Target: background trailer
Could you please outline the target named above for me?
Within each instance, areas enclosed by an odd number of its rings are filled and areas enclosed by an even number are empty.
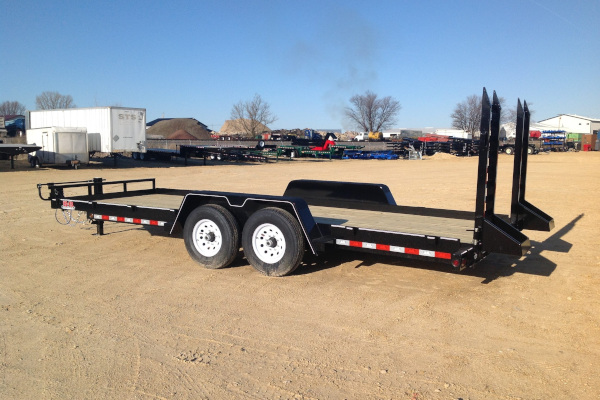
[[[104,107],[95,107],[91,108],[80,108],[48,110],[27,111],[27,129],[51,127],[86,127],[88,134],[89,152],[117,153],[137,151],[138,152],[145,152],[146,140],[146,110],[142,108]]]
[[[41,146],[41,148],[33,153],[28,157],[32,166],[40,166],[43,164],[64,164],[76,167],[81,163],[89,163],[89,158],[87,134],[87,129],[83,127],[46,127],[27,130],[27,143],[33,145]]]

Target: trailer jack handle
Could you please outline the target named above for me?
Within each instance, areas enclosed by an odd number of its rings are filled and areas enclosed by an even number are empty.
[[[54,187],[54,183],[48,183],[44,184],[37,184],[39,198],[45,201],[51,201],[52,199],[53,198],[58,197],[59,193],[58,189]],[[41,191],[43,186],[46,186],[50,191],[50,193],[47,198],[44,198]]]
[[[44,198],[42,195],[41,190],[42,186],[44,186],[44,184],[37,184],[38,192],[39,197],[44,201],[48,201],[50,200],[49,196],[48,198]]]

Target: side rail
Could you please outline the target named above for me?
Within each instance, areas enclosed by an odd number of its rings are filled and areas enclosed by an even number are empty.
[[[54,183],[37,184],[38,194],[41,199],[45,201],[51,201],[53,204],[64,197],[64,189],[87,188],[87,194],[91,199],[102,196],[104,192],[104,186],[111,185],[122,185],[122,192],[128,192],[128,184],[143,182],[147,182],[151,183],[152,189],[156,190],[155,178],[140,179],[134,180],[106,181],[102,178],[93,178],[92,180]],[[46,199],[42,194],[42,188],[46,187],[49,191],[48,197]]]
[[[526,229],[549,231],[555,226],[552,218],[524,200],[525,192],[527,164],[527,150],[529,131],[529,113],[525,102],[525,110],[518,101],[517,133],[510,222],[495,214],[496,178],[497,174],[501,107],[497,95],[493,92],[493,102],[490,102],[488,95],[484,87],[482,99],[482,111],[480,132],[478,176],[475,217],[474,238],[475,251],[473,256],[476,260],[484,257],[491,252],[495,252],[518,256],[526,255],[531,246],[528,237],[519,231]]]

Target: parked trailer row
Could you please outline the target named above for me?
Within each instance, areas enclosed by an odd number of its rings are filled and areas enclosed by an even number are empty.
[[[221,268],[229,265],[236,256],[241,246],[248,262],[261,273],[272,276],[286,276],[299,266],[306,251],[317,255],[335,248],[443,262],[458,270],[472,266],[494,252],[522,257],[531,248],[530,240],[521,231],[525,229],[548,231],[555,225],[552,218],[525,200],[527,161],[527,133],[529,129],[529,113],[526,103],[523,108],[519,100],[517,116],[517,137],[510,216],[505,219],[495,213],[495,201],[501,107],[495,92],[492,105],[484,88],[482,103],[482,114],[475,210],[471,212],[397,205],[388,187],[382,184],[300,180],[291,181],[282,196],[212,191],[157,188],[154,179],[132,180],[107,182],[99,178],[84,182],[38,184],[40,198],[48,201],[56,212],[83,212],[97,227],[97,233],[102,236],[104,224],[110,222],[160,226],[171,233],[181,225],[186,249],[193,259],[208,268]],[[118,184],[121,190],[109,194],[105,189]],[[44,187],[49,189],[48,198],[41,195]],[[131,189],[139,184],[151,187]],[[69,193],[83,189],[83,194]]]
[[[361,146],[338,145],[332,140],[328,143],[328,135],[324,142],[309,145],[301,140],[294,141],[290,144],[283,145],[269,144],[262,140],[258,141],[257,145],[253,147],[247,146],[228,147],[185,145],[177,146],[177,149],[166,149],[150,148],[143,152],[132,152],[132,158],[142,160],[153,159],[167,161],[174,157],[183,158],[187,161],[188,158],[199,158],[223,161],[252,161],[267,162],[272,159],[310,157],[317,158],[342,158],[347,151],[361,149]]]
[[[194,145],[180,145],[175,149],[168,149],[152,148],[148,149],[144,152],[132,152],[132,158],[138,160],[144,161],[154,159],[164,161],[168,161],[174,158],[184,158],[186,166],[188,158],[202,158],[206,163],[206,159],[222,161],[253,161],[266,162],[271,158],[276,158],[283,155],[283,151],[254,148],[245,146],[231,147],[204,146]]]
[[[459,156],[469,156],[478,155],[480,139],[472,139],[454,138],[450,137],[447,141],[440,142],[434,141],[424,141],[412,138],[405,138],[401,141],[387,143],[387,148],[399,155],[406,157],[409,149],[413,148],[425,155],[431,156],[437,153],[447,153]],[[516,150],[516,143],[503,143],[498,146],[498,152],[513,156]],[[528,142],[527,149],[528,154],[538,154],[540,150],[534,143]]]

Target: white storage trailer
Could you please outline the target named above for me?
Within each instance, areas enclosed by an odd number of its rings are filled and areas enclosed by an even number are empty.
[[[436,129],[433,134],[444,136],[466,139],[472,139],[472,135],[469,133],[463,130],[455,129]]]
[[[27,129],[27,143],[33,145],[42,146],[40,149],[29,155],[29,160],[32,166],[40,166],[43,164],[65,164],[76,168],[81,163],[89,163],[89,157],[87,135],[87,129],[83,127],[46,127],[48,128]]]
[[[80,108],[27,111],[27,128],[32,129],[50,127],[86,127],[89,138],[88,140],[90,147],[87,149],[91,152],[118,153],[123,152],[145,152],[146,138],[146,110],[142,108],[104,107],[94,107],[90,108]]]

